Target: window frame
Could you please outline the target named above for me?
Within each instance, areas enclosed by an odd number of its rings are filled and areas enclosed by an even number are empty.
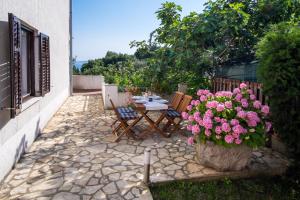
[[[37,85],[39,77],[36,72],[39,70],[39,59],[38,61],[39,56],[38,52],[39,48],[37,44],[38,40],[38,30],[16,16],[12,13],[8,13],[9,30],[10,58],[10,80],[11,96],[11,108],[7,108],[11,110],[11,118],[14,118],[23,111],[22,104],[31,102],[30,98],[31,99],[39,97]],[[29,54],[30,62],[29,66],[31,70],[30,77],[31,85],[31,90],[30,94],[23,98],[22,91],[21,86],[22,88],[22,72],[21,55],[22,57],[21,42],[22,36],[21,34],[23,28],[31,32],[31,37],[29,37],[29,42],[31,43],[29,52],[26,52]]]
[[[20,19],[19,19],[21,23],[21,31],[23,30],[29,33],[29,41],[27,41],[27,50],[29,55],[28,56],[28,64],[27,69],[30,73],[27,76],[28,79],[30,79],[26,82],[30,82],[30,92],[22,97],[22,100],[25,101],[29,99],[33,96],[36,96],[35,83],[36,85],[35,70],[36,72],[35,65],[36,67],[35,58],[35,50],[36,52],[35,43],[35,39],[38,32],[38,30],[30,25],[24,21]],[[22,52],[21,50],[21,54],[22,56]]]
[[[33,87],[35,83],[34,72],[34,65],[33,60],[34,62],[33,56],[35,56],[31,54],[33,54],[33,41],[32,43],[33,37],[33,33],[30,31],[22,27],[21,26],[21,31],[24,32],[25,32],[27,39],[27,54],[26,58],[27,64],[26,71],[27,69],[27,88],[29,92],[24,95],[22,95],[22,99],[25,100],[34,94],[34,87]],[[22,70],[22,72],[25,68],[21,66]],[[23,53],[21,49],[21,57]],[[20,39],[22,40],[22,38]],[[22,41],[21,42],[22,45]]]

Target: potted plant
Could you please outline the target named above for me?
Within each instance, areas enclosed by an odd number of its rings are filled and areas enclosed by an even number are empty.
[[[221,91],[213,94],[208,90],[198,90],[197,95],[200,99],[193,100],[187,109],[189,111],[182,113],[182,117],[187,121],[187,129],[193,133],[193,137],[187,138],[190,145],[195,144],[199,164],[214,168],[219,171],[240,170],[246,166],[251,155],[253,149],[264,145],[266,140],[266,133],[271,127],[271,123],[267,121],[269,112],[269,107],[261,104],[253,93],[245,83],[241,83],[239,88],[235,88],[233,92],[225,91]]]

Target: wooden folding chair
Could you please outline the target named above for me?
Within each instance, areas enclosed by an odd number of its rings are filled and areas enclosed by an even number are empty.
[[[127,112],[126,113],[124,109],[116,108],[113,102],[110,97],[109,101],[110,100],[112,107],[116,115],[117,119],[113,124],[113,125],[117,123],[118,122],[120,122],[117,126],[116,128],[113,128],[112,135],[113,133],[116,137],[117,138],[113,141],[115,142],[119,141],[121,137],[125,134],[129,137],[130,136],[134,137],[135,139],[134,132],[132,129],[132,127],[138,123],[142,118],[133,110],[131,112],[130,108],[126,108]],[[132,121],[130,120],[134,120],[129,126],[128,121]],[[118,132],[121,129],[123,129],[123,130],[119,135]],[[123,113],[122,111],[123,109]]]
[[[173,123],[174,127],[174,130],[171,132],[177,131],[180,127],[180,123],[181,123],[183,119],[182,118],[181,113],[186,111],[187,109],[187,107],[190,103],[192,99],[192,96],[186,95],[185,95],[182,100],[180,104],[176,110],[168,110],[165,116],[166,117],[168,121],[166,125],[164,126],[163,130],[166,131]],[[177,122],[174,120],[179,119]]]
[[[175,109],[176,110],[179,106],[181,101],[184,96],[184,93],[180,92],[176,91],[178,92],[175,92],[174,96],[171,101],[170,105],[171,109]]]
[[[168,110],[176,110],[179,106],[184,95],[184,93],[176,91],[174,95],[169,106]],[[165,118],[165,114],[166,114],[164,111],[156,122],[156,125],[159,125],[161,121]]]

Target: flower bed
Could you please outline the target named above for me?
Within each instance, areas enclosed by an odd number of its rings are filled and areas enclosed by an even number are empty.
[[[251,147],[258,147],[264,145],[265,141],[265,133],[270,129],[271,125],[267,120],[269,112],[269,107],[261,104],[261,102],[257,100],[252,90],[249,90],[246,84],[242,83],[239,88],[235,88],[233,92],[225,91],[217,92],[216,94],[212,94],[209,90],[199,90],[197,93],[199,100],[193,100],[188,107],[189,112],[181,113],[184,119],[188,120],[187,129],[195,135],[188,139],[188,143],[192,144],[195,142],[202,142],[211,141],[217,144],[230,147],[229,146],[245,144]]]
[[[215,151],[211,150],[207,151],[207,146],[195,149],[200,149],[202,153],[211,154],[206,159],[205,155],[199,155],[199,159],[204,163],[215,168],[219,168],[213,163],[209,164],[217,152],[220,154],[220,158],[214,160],[216,162],[220,159],[224,159],[227,153],[223,151],[228,147],[247,146],[251,148],[256,148],[264,145],[266,140],[266,132],[271,128],[271,123],[268,121],[269,107],[265,105],[262,105],[260,101],[256,100],[256,97],[245,83],[241,83],[239,88],[235,88],[233,92],[227,91],[221,91],[213,94],[208,90],[199,90],[197,93],[199,99],[192,101],[188,108],[188,112],[182,113],[182,117],[188,122],[187,129],[193,133],[192,137],[188,138],[188,143],[191,145],[195,143],[204,145],[209,144],[220,145],[226,148],[215,148]],[[244,166],[220,166],[219,169],[224,170],[233,169],[238,170],[243,168],[247,163],[247,157],[246,161],[242,161]],[[227,163],[235,163],[235,161],[233,160]],[[236,154],[240,154],[237,151]],[[231,153],[232,156],[235,153]]]

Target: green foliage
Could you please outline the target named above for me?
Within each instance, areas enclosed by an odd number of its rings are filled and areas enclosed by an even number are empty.
[[[188,15],[183,17],[181,15],[182,8],[174,3],[170,2],[163,3],[161,8],[156,13],[157,17],[160,22],[160,26],[150,35],[150,40],[148,44],[145,41],[139,42],[134,41],[134,46],[138,48],[136,52],[136,57],[146,59],[152,79],[152,87],[158,90],[173,90],[177,84],[183,82],[188,84],[189,93],[194,93],[197,88],[204,88],[208,87],[207,77],[213,77],[215,68],[233,62],[242,62],[254,60],[255,54],[255,46],[259,40],[269,28],[272,24],[299,17],[300,11],[300,4],[298,0],[263,0],[259,1],[247,0],[234,1],[230,0],[207,1],[203,13],[198,13],[192,12]],[[152,38],[155,41],[153,45]]]
[[[77,75],[80,74],[80,70],[74,65],[73,66],[73,75]]]
[[[91,61],[83,66],[82,71],[83,74],[103,74],[108,82],[114,82],[126,86],[130,86],[147,87],[158,92],[167,93],[176,90],[178,83],[187,83],[189,90],[189,94],[194,94],[198,88],[205,88],[209,87],[208,79],[214,76],[216,68],[236,61],[241,62],[250,61],[255,58],[255,46],[271,25],[284,21],[292,19],[297,20],[300,14],[300,4],[299,0],[261,0],[257,1],[249,0],[208,0],[202,13],[192,12],[186,16],[181,15],[182,7],[172,2],[164,2],[161,7],[156,13],[157,18],[160,22],[160,26],[151,33],[148,41],[134,41],[130,43],[131,48],[137,48],[134,56],[109,52],[104,58]]]
[[[272,116],[273,126],[282,139],[287,142],[289,148],[299,156],[300,152],[300,98],[300,29],[299,24],[291,23],[280,23],[280,24],[272,26],[271,30],[267,33],[258,44],[257,49],[257,56],[260,61],[260,67],[258,73],[260,79],[264,86],[264,93],[269,96],[270,105]]]

